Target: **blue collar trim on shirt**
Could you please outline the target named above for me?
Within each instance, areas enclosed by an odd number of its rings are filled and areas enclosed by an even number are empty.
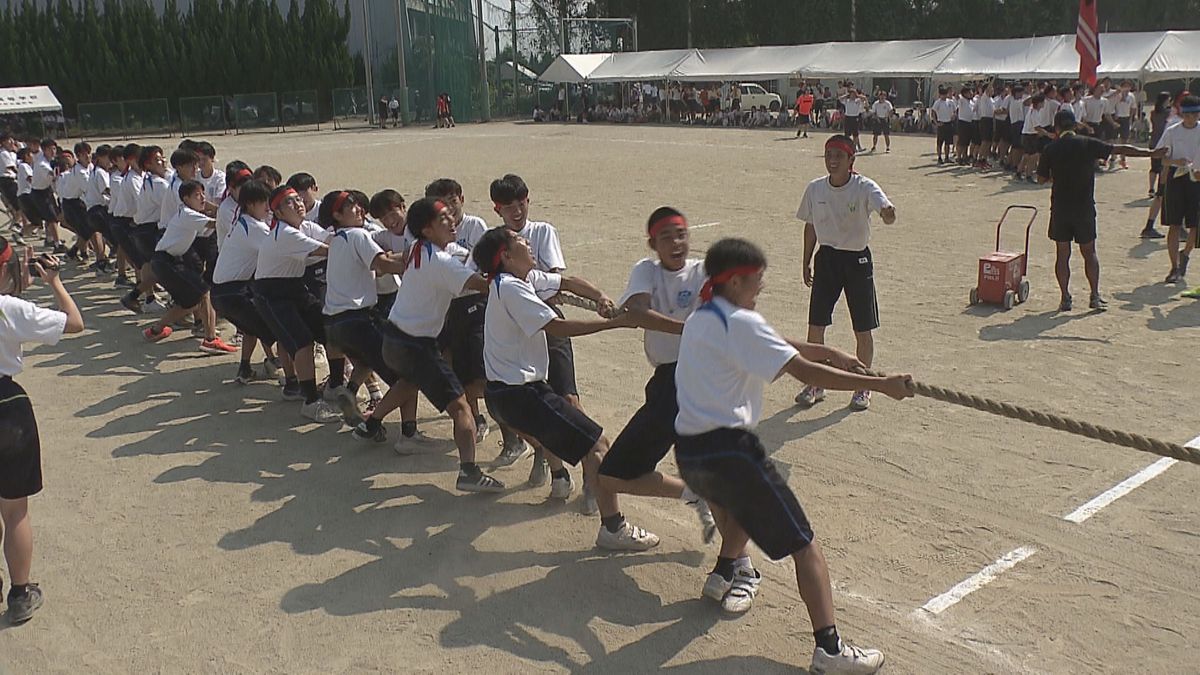
[[[248,235],[249,231],[249,226],[244,216],[239,216],[237,220],[239,224],[243,227],[244,233]]]
[[[338,237],[348,242],[348,235],[345,230],[339,230],[334,233],[334,237]]]
[[[705,311],[709,311],[715,314],[721,321],[726,330],[728,330],[728,320],[724,311],[712,300],[701,305],[695,310],[696,312]]]

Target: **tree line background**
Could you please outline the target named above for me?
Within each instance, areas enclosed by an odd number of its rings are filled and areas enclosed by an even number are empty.
[[[318,100],[328,107],[332,88],[354,86],[355,66],[346,43],[350,22],[349,9],[335,7],[332,0],[306,0],[302,11],[295,0],[284,8],[269,0],[191,0],[186,11],[180,11],[175,0],[167,0],[160,14],[148,0],[61,0],[37,3],[27,0],[0,10],[0,85],[49,84],[70,116],[78,103],[167,97],[174,117],[179,97],[318,89]]]

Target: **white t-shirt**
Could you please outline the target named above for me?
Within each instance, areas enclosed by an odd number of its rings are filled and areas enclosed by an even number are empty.
[[[19,162],[17,169],[18,196],[31,193],[32,188],[32,169],[31,165],[25,162]]]
[[[864,108],[863,102],[855,94],[842,99],[844,110],[844,115],[847,117],[856,117],[861,116]]]
[[[215,219],[215,227],[218,249],[223,246],[225,241],[233,227],[234,222],[239,214],[239,209],[236,201],[232,195],[228,195],[220,202]]]
[[[110,201],[110,197],[108,193],[110,189],[110,179],[108,171],[99,166],[94,166],[85,191],[83,197],[84,203],[86,208],[90,209],[96,206],[107,206]]]
[[[51,187],[55,178],[53,169],[49,161],[42,155],[38,154],[32,164],[33,171],[32,180],[32,188],[35,190],[43,190]]]
[[[1062,102],[1057,99],[1046,98],[1044,102],[1040,118],[1040,126],[1045,127],[1054,125],[1054,119],[1062,106]]]
[[[282,221],[278,221],[271,230],[267,238],[259,247],[255,277],[259,279],[274,278],[299,278],[304,275],[306,258],[314,251],[320,248],[323,243],[306,235],[298,229]]]
[[[45,309],[25,300],[9,295],[0,295],[0,375],[14,377],[22,372],[22,343],[31,342],[53,346],[58,343],[64,333],[67,315],[60,311]]]
[[[554,311],[543,302],[531,283],[503,272],[494,279],[485,314],[484,359],[487,380],[517,385],[547,380],[549,361],[546,337],[542,329],[556,317]]]
[[[935,115],[936,121],[942,123],[946,123],[952,121],[955,112],[957,108],[955,102],[949,99],[944,99],[940,98],[932,104],[931,108]]]
[[[149,223],[159,224],[162,201],[167,191],[167,179],[146,172],[141,180],[142,186],[135,203],[134,223],[138,225]]]
[[[556,229],[549,223],[537,221],[528,221],[526,225],[518,234],[529,242],[537,270],[548,272],[563,270],[566,266]],[[547,299],[557,293],[546,294],[539,292],[540,298]]]
[[[1089,95],[1083,99],[1083,102],[1085,114],[1084,119],[1089,124],[1095,124],[1101,121],[1105,110],[1106,104],[1104,99],[1100,97]]]
[[[400,282],[399,277],[395,274],[383,274],[375,277],[375,285],[377,295],[385,295],[397,292]],[[381,250],[390,251],[381,241],[381,233],[391,234],[383,226],[372,220],[368,220],[364,225],[364,229],[370,234],[374,242],[380,246]]]
[[[757,312],[737,307],[720,296],[701,306],[686,321],[681,341],[680,356],[676,369],[676,383],[679,412],[675,422],[677,434],[693,436],[720,428],[753,429],[758,423],[762,410],[762,396],[765,385],[775,379],[798,351],[780,337]]]
[[[109,175],[110,196],[107,207],[110,214],[114,216],[120,215],[118,209],[120,204],[123,199],[123,186],[125,175],[123,172],[112,171]]]
[[[469,215],[464,215],[462,222],[458,224],[457,240],[457,244],[470,252],[476,244],[489,229],[485,221],[477,216]]]
[[[960,95],[957,100],[958,120],[965,122],[970,122],[975,120],[975,110],[974,101],[970,98]]]
[[[1190,130],[1180,123],[1166,129],[1155,148],[1168,148],[1168,159],[1184,159],[1193,164],[1200,164],[1200,123]]]
[[[1020,97],[1010,96],[1006,98],[1007,102],[1008,115],[1010,122],[1014,123],[1023,122],[1026,117],[1026,107],[1024,104],[1028,96],[1023,95]]]
[[[983,93],[976,98],[976,111],[979,119],[993,118],[995,105],[993,98]]]
[[[183,207],[182,201],[179,196],[178,190],[183,181],[178,175],[174,175],[167,182],[167,188],[162,197],[159,218],[160,228],[165,228],[175,216]]]
[[[848,251],[860,251],[867,248],[870,236],[870,214],[893,205],[875,181],[858,174],[851,174],[849,182],[841,187],[832,186],[827,176],[812,180],[806,188],[796,215],[798,219],[814,225],[818,244]]]
[[[165,252],[175,257],[183,256],[191,246],[197,236],[204,234],[212,221],[208,216],[185,206],[180,208],[167,224],[155,250]]]
[[[225,172],[218,168],[214,167],[212,175],[206,178],[198,170],[195,178],[205,185],[205,193],[208,200],[213,203],[218,203],[225,197],[226,183],[226,179]]]
[[[366,229],[359,227],[337,229],[329,241],[329,258],[326,270],[326,293],[323,313],[329,317],[345,311],[369,308],[377,304],[378,300],[375,275],[371,268],[374,259],[383,253],[383,249],[377,244]]]
[[[65,174],[65,178],[62,189],[59,194],[62,199],[82,199],[91,177],[91,166],[85,167],[77,163]]]
[[[700,291],[706,279],[703,261],[689,258],[680,270],[674,271],[665,269],[657,258],[644,258],[634,266],[624,293],[616,304],[620,306],[636,295],[647,294],[650,298],[650,309],[680,321],[685,320],[699,304]],[[680,336],[676,334],[648,330],[644,332],[644,349],[649,362],[655,366],[676,362],[679,357]]]
[[[417,250],[406,269],[394,304],[389,315],[389,320],[402,331],[410,336],[435,338],[441,332],[451,301],[463,291],[465,285],[475,273],[447,251],[436,247],[431,243],[425,242]]]
[[[319,242],[328,244],[333,235],[332,231],[326,229],[314,221],[309,219],[303,220],[298,229],[307,236]],[[320,256],[310,255],[305,260],[306,267],[318,264],[326,259]]]
[[[893,104],[887,100],[876,100],[871,106],[871,113],[877,118],[883,120],[889,120],[894,110]]]
[[[1027,112],[1023,123],[1022,134],[1027,135],[1035,135],[1038,127],[1043,126],[1042,119],[1044,114],[1045,108],[1035,109],[1031,106]]]
[[[16,178],[17,166],[17,162],[16,153],[8,150],[0,149],[0,177]]]
[[[1121,96],[1119,93],[1115,100],[1115,116],[1119,118],[1124,118],[1131,117],[1133,108],[1136,100],[1131,92]]]
[[[997,95],[992,100],[993,112],[993,116],[998,119],[1007,119],[1008,115],[1008,107],[1007,103],[1009,97],[1004,95]]]
[[[221,245],[213,272],[213,283],[226,283],[236,281],[248,281],[254,277],[260,249],[272,232],[267,224],[246,214],[241,214]]]
[[[122,186],[121,212],[116,214],[133,219],[137,212],[138,207],[139,197],[142,191],[145,177],[144,173],[130,170],[125,176]]]

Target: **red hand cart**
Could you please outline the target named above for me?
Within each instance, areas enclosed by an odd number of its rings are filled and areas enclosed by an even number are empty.
[[[1030,284],[1026,277],[1029,246],[1029,238],[1032,225],[1036,219],[1038,212],[1037,207],[1025,205],[1010,205],[1005,210],[996,227],[996,250],[979,258],[978,278],[977,286],[970,291],[970,305],[985,303],[1000,305],[1009,310],[1016,304],[1025,302],[1029,298]],[[1029,220],[1026,227],[1024,252],[1013,252],[1001,250],[1000,245],[1002,228],[1008,215],[1015,210],[1024,210],[1030,213]]]

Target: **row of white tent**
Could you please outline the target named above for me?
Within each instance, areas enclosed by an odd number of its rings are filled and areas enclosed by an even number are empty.
[[[691,49],[560,55],[538,79],[555,83],[658,81],[725,81],[735,79],[762,80],[800,76],[817,79],[866,77],[881,78],[930,78],[943,81],[969,80],[993,76],[1004,78],[1068,79],[1078,77],[1079,62],[1074,34],[1012,39],[935,39],[865,42],[837,42],[789,46],[769,46],[723,49]],[[1099,75],[1145,82],[1190,78],[1200,73],[1200,31],[1102,33]]]

